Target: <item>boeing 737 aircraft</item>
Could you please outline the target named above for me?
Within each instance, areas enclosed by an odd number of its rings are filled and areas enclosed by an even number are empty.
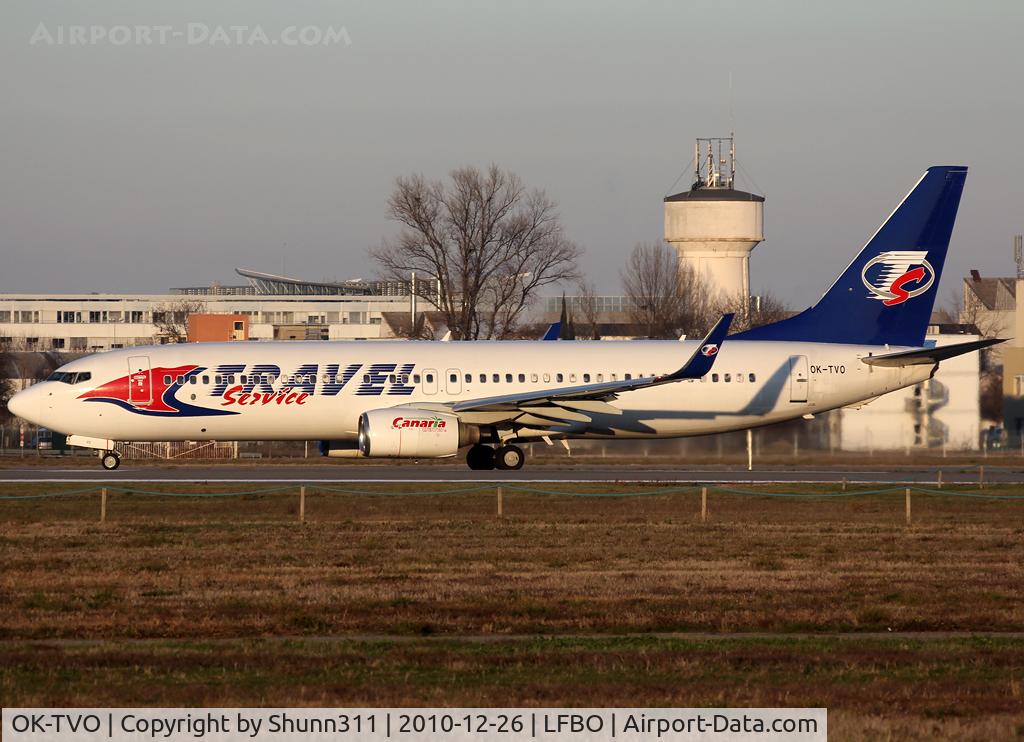
[[[210,343],[139,347],[87,356],[61,367],[50,378],[17,394],[8,405],[16,416],[69,435],[68,444],[98,449],[105,469],[119,467],[114,441],[222,440],[320,440],[325,456],[430,458],[453,457],[466,447],[470,469],[519,469],[525,460],[518,442],[536,440],[669,438],[732,431],[780,422],[862,402],[930,378],[943,360],[1002,341],[992,339],[926,348],[925,336],[966,175],[966,167],[931,167],[818,302],[795,317],[726,337],[732,315],[725,315],[703,340],[611,342],[312,342]]]

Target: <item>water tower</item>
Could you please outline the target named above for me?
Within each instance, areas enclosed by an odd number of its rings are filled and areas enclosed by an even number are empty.
[[[763,239],[763,215],[764,197],[735,189],[735,155],[734,136],[726,138],[697,138],[695,148],[695,178],[690,190],[664,198],[665,241],[677,250],[681,266],[691,267],[721,299],[750,297],[749,266],[750,251]]]

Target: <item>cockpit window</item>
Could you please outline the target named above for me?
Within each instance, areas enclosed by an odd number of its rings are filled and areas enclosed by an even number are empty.
[[[91,379],[91,372],[70,372],[54,371],[47,379],[47,381],[55,381],[65,383],[72,385],[82,382],[87,381]]]

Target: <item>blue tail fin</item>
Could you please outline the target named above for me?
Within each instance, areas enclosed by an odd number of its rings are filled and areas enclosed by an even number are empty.
[[[931,315],[967,171],[963,166],[936,166],[929,169],[817,304],[794,317],[736,334],[733,339],[794,341],[914,346],[922,345]]]

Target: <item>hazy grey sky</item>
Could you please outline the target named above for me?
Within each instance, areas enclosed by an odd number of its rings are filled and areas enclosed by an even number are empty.
[[[813,302],[929,164],[967,164],[971,168],[940,296],[944,299],[971,266],[989,275],[1012,273],[1011,235],[1023,230],[1024,2],[629,2],[221,2],[189,0],[167,3],[7,0],[0,9],[0,226],[0,290],[7,292],[160,291],[170,286],[233,282],[236,265],[321,279],[372,276],[365,249],[396,230],[384,212],[394,176],[416,171],[440,177],[455,166],[496,162],[557,199],[570,236],[586,249],[584,268],[603,291],[619,292],[619,268],[635,241],[661,239],[663,197],[690,160],[694,137],[726,134],[735,118],[742,186],[766,195],[766,237],[753,255],[753,289],[770,289],[797,307]],[[343,27],[351,43],[311,46],[186,43],[70,45],[38,40],[40,23],[54,38],[61,26],[166,26],[186,32],[189,24],[259,27],[273,40],[288,26]],[[729,73],[733,76],[734,117],[730,117]]]

